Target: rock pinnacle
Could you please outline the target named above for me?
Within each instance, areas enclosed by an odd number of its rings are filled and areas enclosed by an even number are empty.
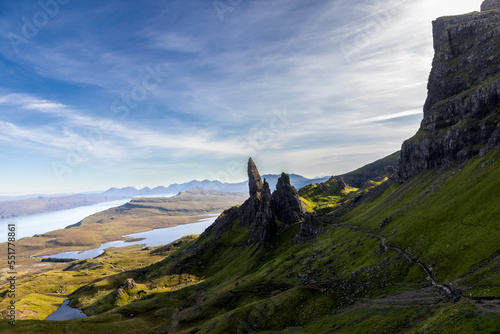
[[[263,185],[262,180],[255,164],[252,159],[253,158],[249,158],[248,163],[248,167],[249,187],[249,191],[250,197],[253,197],[259,194],[262,190]]]

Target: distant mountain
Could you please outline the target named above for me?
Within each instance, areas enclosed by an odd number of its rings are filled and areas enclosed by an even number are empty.
[[[8,197],[0,198],[0,219],[31,215],[47,212],[63,210],[126,198],[136,197],[167,196],[193,189],[243,193],[248,193],[248,181],[237,183],[223,183],[219,181],[211,181],[207,180],[201,181],[195,180],[180,184],[172,184],[167,187],[163,186],[152,188],[146,187],[141,189],[137,189],[133,187],[117,188],[113,187],[101,193],[53,196],[37,195],[17,197]],[[299,175],[291,174],[290,176],[291,184],[298,189],[310,184],[325,182],[329,178],[308,179]],[[268,181],[271,191],[275,190],[276,185],[279,175],[268,174],[263,176]]]
[[[237,183],[223,183],[219,181],[214,181],[206,180],[200,181],[194,180],[192,181],[180,184],[172,184],[167,187],[159,186],[152,189],[148,187],[140,189],[129,187],[119,189],[117,188],[110,188],[101,195],[108,196],[119,196],[124,197],[128,196],[132,197],[143,196],[153,196],[175,194],[192,189],[211,190],[217,191],[238,192],[248,192],[248,181]],[[309,184],[320,183],[328,180],[328,177],[309,179],[297,174],[290,174],[290,179],[291,183],[295,188],[299,189]],[[262,175],[266,179],[270,186],[271,191],[275,190],[279,175],[272,174]]]

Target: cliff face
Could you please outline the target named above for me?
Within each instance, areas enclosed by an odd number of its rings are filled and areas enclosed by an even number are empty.
[[[479,12],[458,16],[440,18],[433,22],[433,31],[435,55],[428,85],[428,95],[424,108],[424,118],[417,134],[403,144],[398,169],[398,177],[401,182],[425,170],[443,167],[455,161],[463,161],[477,155],[484,155],[489,151],[500,146],[500,115],[499,110],[500,92],[500,11],[495,1],[485,1],[482,8],[488,8],[486,12]]]
[[[500,9],[500,0],[487,0],[483,2],[481,6],[481,11],[485,11],[494,10]]]

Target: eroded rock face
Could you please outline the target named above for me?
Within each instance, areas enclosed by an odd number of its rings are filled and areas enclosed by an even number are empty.
[[[275,217],[272,206],[272,196],[270,191],[269,184],[264,180],[263,186],[261,192],[261,199],[259,203],[259,207],[256,213],[256,217],[254,225],[251,236],[249,242],[262,241],[268,241],[276,234],[277,226],[275,221]]]
[[[497,10],[500,9],[500,0],[484,0],[481,6],[481,11]]]
[[[315,238],[324,232],[323,226],[315,219],[313,215],[306,213],[304,221],[301,225],[299,234],[297,234],[294,240],[295,243],[303,243],[311,240]]]
[[[131,278],[129,278],[120,284],[119,288],[122,288],[126,290],[130,290],[136,288],[137,286],[136,282]]]
[[[424,108],[424,117],[419,131],[414,137],[403,143],[397,174],[397,179],[402,182],[424,170],[444,167],[454,162],[467,160],[479,154],[484,155],[490,150],[499,147],[500,119],[500,54],[498,50],[498,41],[500,37],[500,11],[489,11],[458,16],[440,18],[433,22],[433,29],[435,54],[428,86],[428,96]],[[487,6],[494,4],[489,0]]]
[[[276,188],[272,196],[272,205],[277,219],[283,222],[291,223],[300,221],[304,219],[304,215],[307,210],[299,195],[297,190],[291,185],[289,175],[282,173],[277,183]]]
[[[338,177],[333,176],[328,180],[330,181],[334,181],[336,183],[336,187],[339,189],[345,189],[349,186],[347,184],[342,177],[343,176],[336,176]]]
[[[271,194],[269,185],[265,179],[262,183],[260,175],[251,157],[248,163],[249,190],[250,196],[237,210],[239,220],[238,227],[253,226],[251,236],[248,242],[266,241],[270,240],[276,233],[278,228],[276,222],[278,220],[284,223],[293,223],[303,220],[306,209],[296,189],[291,185],[289,176],[283,173],[279,179],[275,191]]]
[[[248,162],[248,166],[247,170],[249,179],[249,191],[250,197],[256,196],[257,195],[261,192],[263,185],[263,183],[259,173],[255,164],[252,159],[251,157]]]

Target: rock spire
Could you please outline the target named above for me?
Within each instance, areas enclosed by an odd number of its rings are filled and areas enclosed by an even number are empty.
[[[257,168],[251,157],[250,159],[249,157],[247,170],[249,179],[249,191],[250,197],[256,196],[256,195],[260,193],[263,187],[263,183]]]
[[[296,189],[291,185],[289,175],[283,173],[278,180],[276,190],[271,194],[269,183],[265,180],[263,182],[256,166],[251,157],[248,162],[249,191],[250,197],[238,209],[239,223],[239,227],[252,226],[252,232],[249,242],[266,241],[270,240],[276,233],[278,229],[277,221],[284,223],[292,223],[302,221],[306,212],[306,208],[299,195]]]
[[[277,227],[275,220],[275,216],[273,211],[272,202],[272,197],[269,185],[264,178],[263,185],[261,191],[261,197],[255,219],[254,225],[251,236],[249,242],[262,241],[267,241],[271,239],[276,233]]]

